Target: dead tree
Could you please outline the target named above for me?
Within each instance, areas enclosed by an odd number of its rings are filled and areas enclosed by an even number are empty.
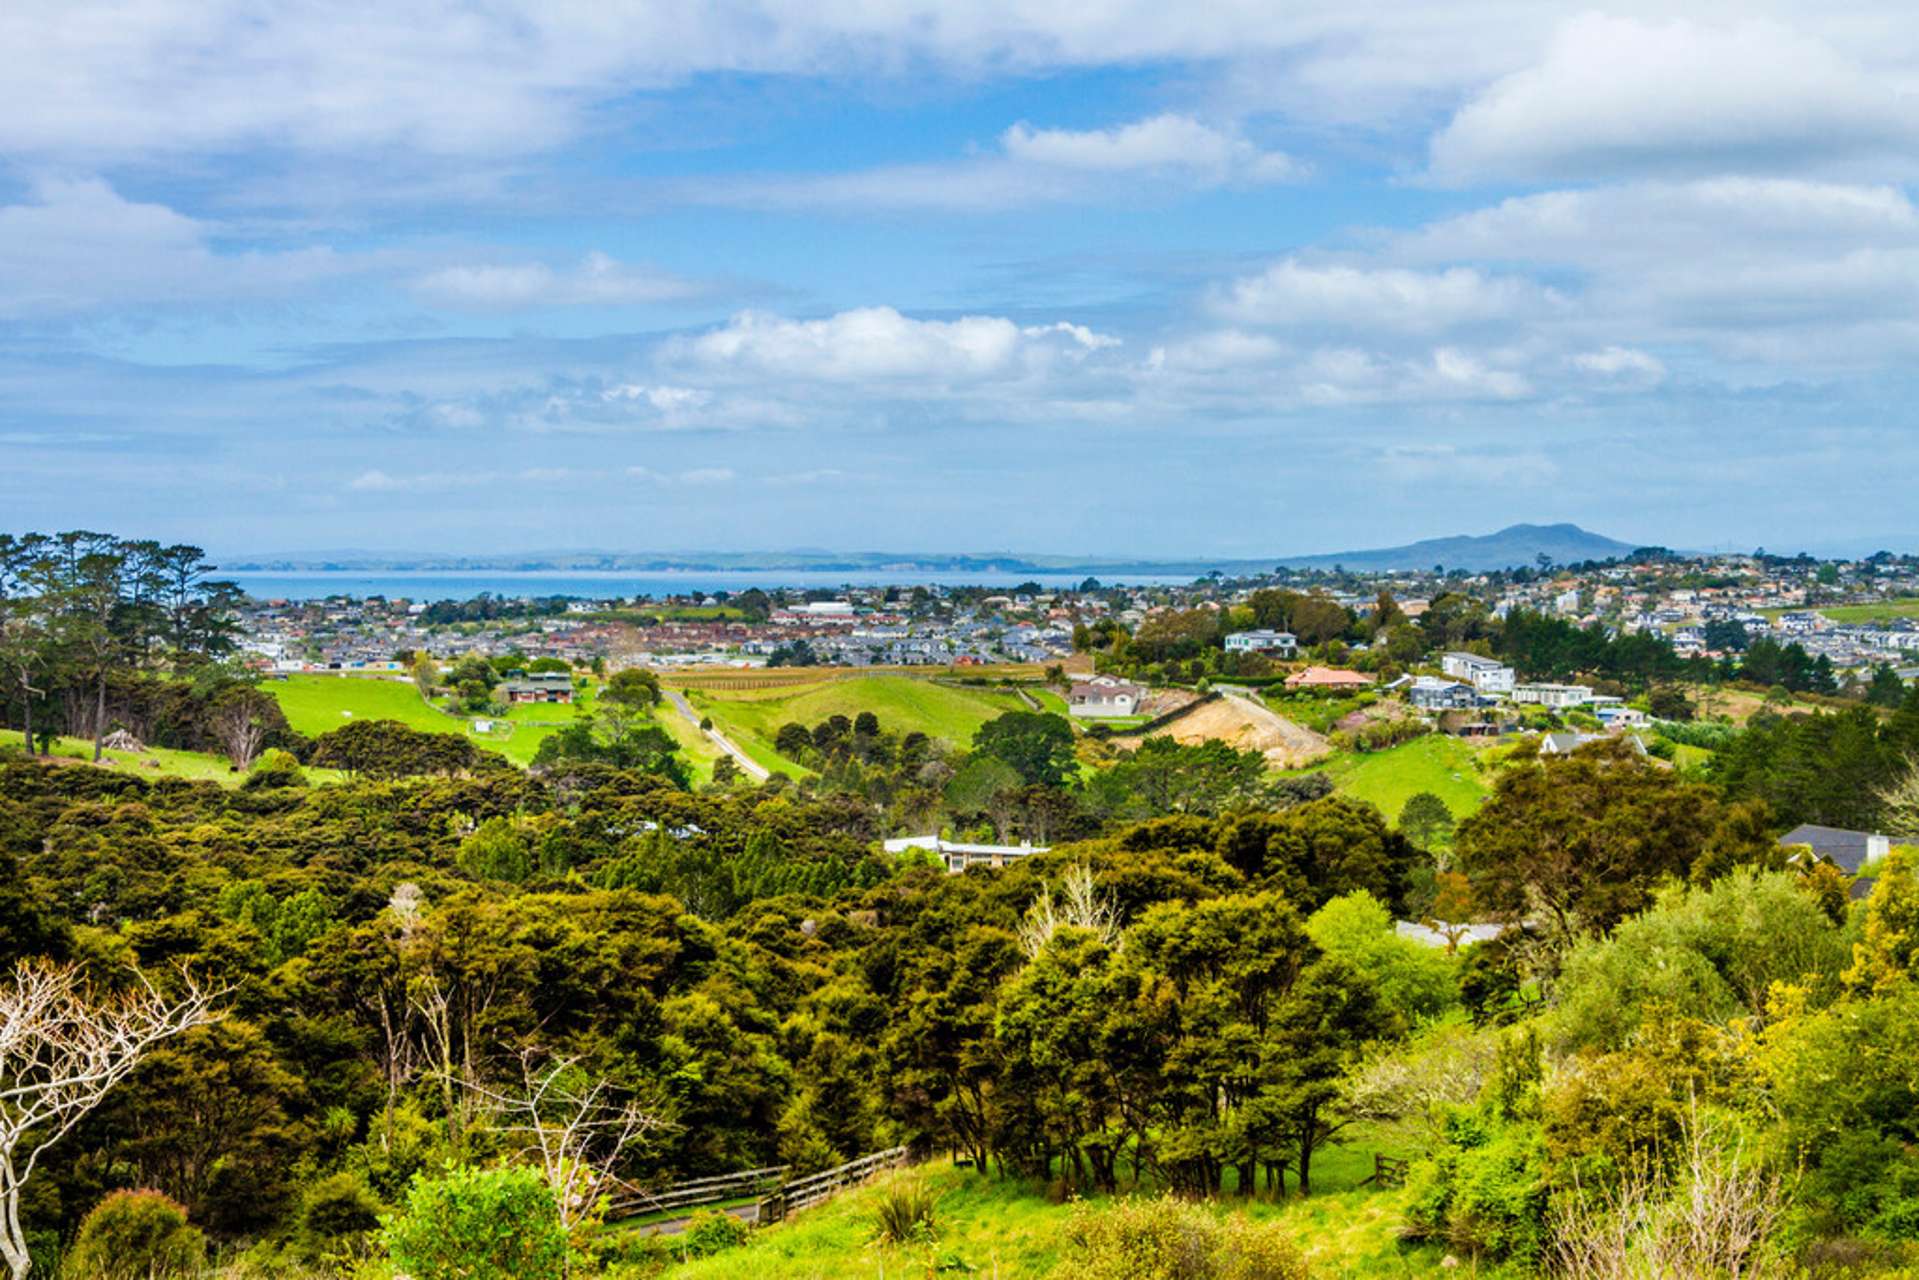
[[[570,1235],[593,1218],[603,1200],[621,1183],[616,1171],[624,1154],[661,1126],[661,1120],[604,1078],[593,1076],[580,1068],[578,1058],[555,1059],[539,1067],[531,1054],[521,1056],[521,1086],[508,1090],[469,1083],[468,1087],[493,1114],[497,1131],[519,1139],[537,1160],[557,1202],[562,1225]]]
[[[153,1046],[220,1017],[213,1006],[216,996],[183,974],[179,996],[164,995],[141,974],[129,989],[107,995],[93,990],[76,967],[29,961],[18,964],[0,988],[0,1256],[13,1280],[25,1280],[31,1265],[20,1215],[20,1198],[42,1155],[68,1133],[135,1069]]]
[[[212,716],[212,726],[234,767],[243,771],[250,767],[264,744],[267,733],[265,696],[252,688],[234,690],[219,701]]]

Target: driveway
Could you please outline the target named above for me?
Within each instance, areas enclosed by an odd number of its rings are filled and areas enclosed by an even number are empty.
[[[740,748],[716,729],[701,730],[708,739],[733,758],[741,770],[756,781],[765,781],[770,775],[770,771],[752,759]],[[686,720],[698,727],[702,719],[681,691],[666,688],[664,694]]]

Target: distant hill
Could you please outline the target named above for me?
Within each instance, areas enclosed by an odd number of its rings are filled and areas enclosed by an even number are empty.
[[[1428,539],[1397,547],[1285,558],[1275,563],[1298,568],[1329,568],[1337,564],[1351,570],[1376,571],[1429,568],[1436,565],[1476,572],[1534,564],[1543,553],[1556,565],[1624,557],[1638,546],[1596,534],[1569,523],[1548,525],[1516,524],[1486,536],[1460,535]]]
[[[1200,577],[1215,571],[1230,576],[1263,574],[1278,566],[1376,571],[1429,568],[1434,565],[1477,571],[1531,564],[1543,553],[1559,564],[1627,555],[1636,547],[1566,524],[1540,525],[1518,524],[1488,535],[1436,538],[1390,548],[1265,558],[1211,559],[1202,557],[1161,559],[1019,554],[1007,552],[943,553],[789,551],[771,552],[625,552],[584,550],[462,556],[416,553],[340,551],[226,557],[221,568],[234,572],[332,571],[477,572],[516,573],[553,572],[781,571],[879,573],[1085,574],[1110,580],[1141,575]]]

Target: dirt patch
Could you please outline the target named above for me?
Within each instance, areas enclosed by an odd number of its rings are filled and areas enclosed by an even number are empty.
[[[1298,768],[1332,753],[1327,739],[1248,699],[1224,693],[1157,730],[1156,735],[1169,735],[1182,744],[1193,745],[1218,739],[1237,750],[1259,750],[1275,768]],[[1139,746],[1139,736],[1116,736],[1113,742],[1130,748]]]

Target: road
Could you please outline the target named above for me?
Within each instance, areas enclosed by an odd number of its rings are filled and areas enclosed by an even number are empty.
[[[752,759],[739,747],[715,729],[702,729],[703,734],[716,745],[733,758],[743,772],[756,781],[765,781],[770,775],[770,771]],[[702,718],[679,690],[665,689],[664,693],[683,717],[697,728]]]
[[[678,1235],[685,1231],[691,1220],[690,1215],[647,1224],[639,1229],[637,1234],[648,1236],[657,1235]],[[749,1224],[759,1223],[761,1205],[759,1201],[750,1204],[725,1207],[724,1212]]]

